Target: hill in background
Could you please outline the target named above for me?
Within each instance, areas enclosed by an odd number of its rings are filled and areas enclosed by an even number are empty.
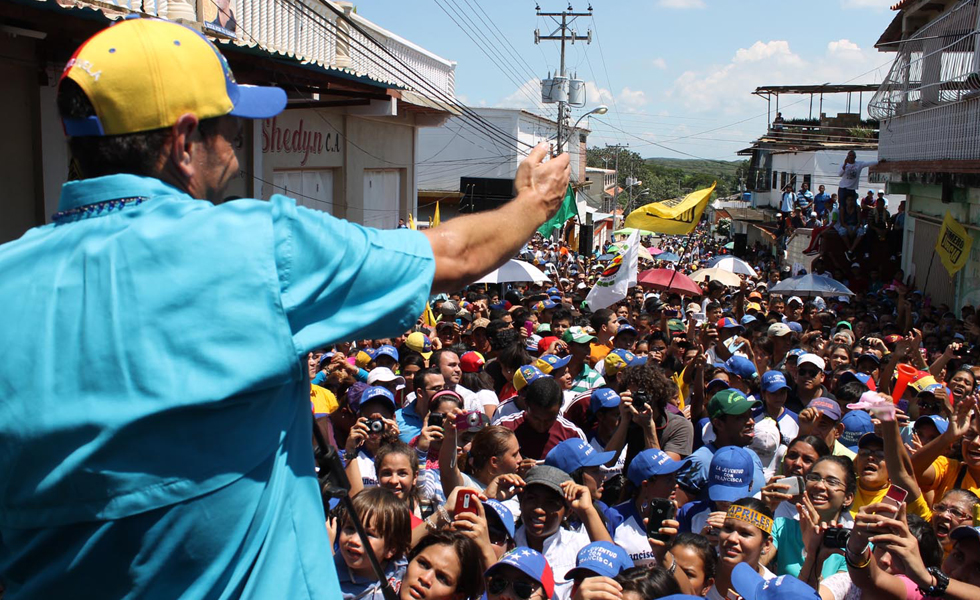
[[[681,159],[657,157],[644,159],[645,163],[654,167],[661,167],[665,169],[680,171],[685,174],[717,174],[721,177],[738,177],[739,169],[744,167],[746,161],[712,161],[697,159]]]

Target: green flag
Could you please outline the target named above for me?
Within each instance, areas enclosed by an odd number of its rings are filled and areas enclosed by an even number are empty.
[[[550,219],[543,224],[537,231],[546,238],[550,237],[555,230],[563,226],[566,221],[577,215],[577,208],[574,191],[571,185],[569,185],[566,192],[564,199],[557,213]]]

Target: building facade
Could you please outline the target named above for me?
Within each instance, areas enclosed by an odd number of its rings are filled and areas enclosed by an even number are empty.
[[[301,203],[359,223],[389,228],[415,210],[417,139],[420,128],[438,126],[459,110],[454,101],[455,64],[371,23],[346,2],[308,3],[298,0],[231,0],[219,15],[216,2],[117,0],[113,2],[42,0],[0,3],[0,69],[6,83],[0,101],[9,119],[7,134],[0,139],[0,174],[6,185],[6,201],[0,205],[0,243],[15,239],[32,227],[46,224],[56,210],[62,183],[78,174],[72,169],[55,103],[57,82],[70,54],[88,37],[120,18],[136,16],[175,20],[205,33],[217,43],[240,83],[280,85],[288,92],[289,104],[283,114],[266,122],[246,124],[246,136],[237,151],[241,171],[226,193],[231,197],[269,198],[273,193],[286,193]]]
[[[932,297],[934,305],[944,304],[957,313],[964,304],[980,304],[980,75],[980,7],[972,0],[942,0],[927,2],[904,0],[893,6],[897,16],[878,41],[879,50],[896,54],[888,75],[869,105],[869,113],[881,120],[879,155],[885,161],[873,169],[876,179],[885,184],[887,192],[907,195],[903,263],[905,273],[914,277],[916,285]],[[942,221],[948,212],[973,238],[972,250],[964,268],[951,277],[934,253]]]

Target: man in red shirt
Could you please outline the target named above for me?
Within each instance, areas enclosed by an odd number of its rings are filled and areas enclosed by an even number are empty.
[[[554,446],[567,439],[580,438],[587,441],[583,432],[571,422],[559,415],[562,403],[562,391],[560,385],[553,377],[545,376],[537,379],[528,385],[525,398],[526,410],[501,418],[498,424],[513,431],[520,445],[522,456],[526,459],[543,460],[547,454]]]

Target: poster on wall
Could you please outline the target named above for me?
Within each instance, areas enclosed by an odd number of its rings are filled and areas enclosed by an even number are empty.
[[[203,0],[202,13],[203,26],[206,33],[228,38],[237,39],[238,35],[236,0]]]

